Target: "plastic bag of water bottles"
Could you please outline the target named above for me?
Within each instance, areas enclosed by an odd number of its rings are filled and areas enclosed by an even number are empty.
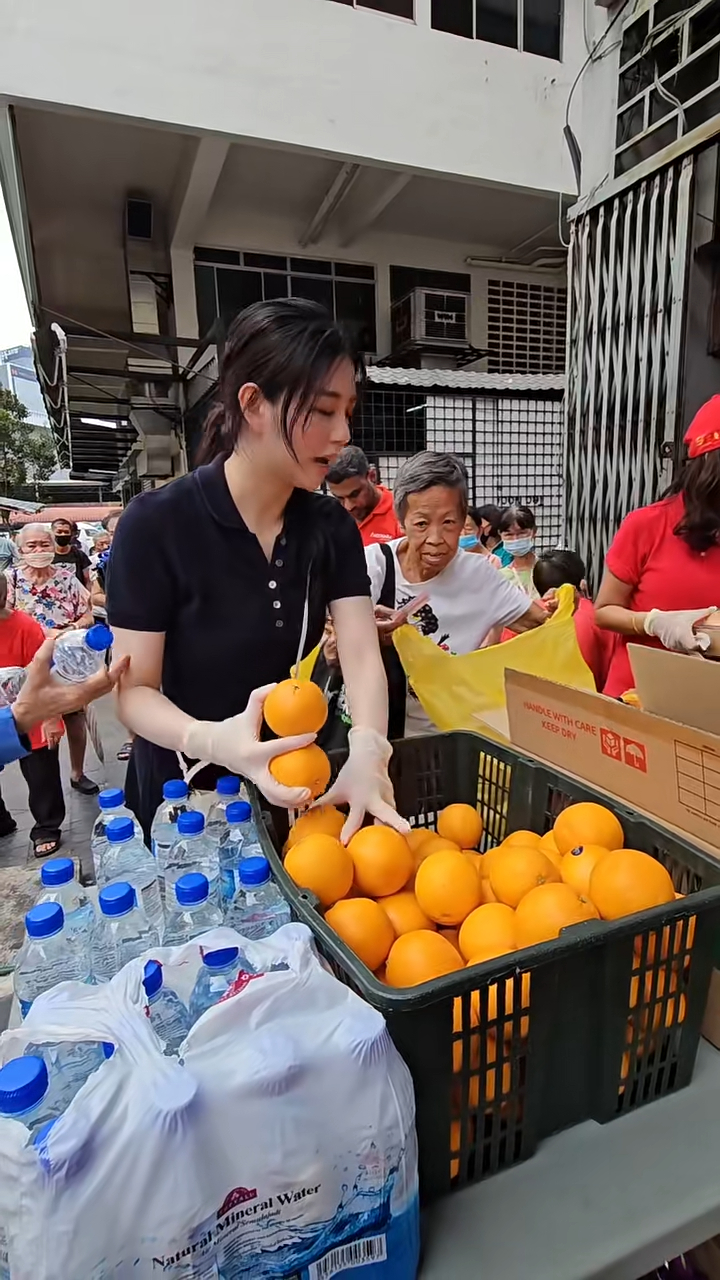
[[[57,1118],[34,1133],[20,1121],[0,1114],[0,1229],[6,1232],[12,1280],[147,1280],[160,1274],[174,1280],[416,1280],[419,1250],[417,1165],[412,1081],[388,1034],[383,1017],[333,977],[316,955],[310,931],[293,923],[256,943],[223,926],[177,948],[156,948],[126,965],[110,982],[96,987],[67,981],[36,998],[22,1026],[0,1036],[0,1068],[33,1044],[66,1040],[93,1041],[116,1046]],[[160,968],[163,983],[196,1019],[175,1056],[168,1056],[148,1014],[148,997],[156,999]],[[217,982],[219,969],[206,969],[211,955],[224,961],[226,978],[216,1002],[193,1008],[193,996],[208,976]]]

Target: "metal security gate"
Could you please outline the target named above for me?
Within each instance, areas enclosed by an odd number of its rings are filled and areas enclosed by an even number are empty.
[[[566,450],[567,544],[581,552],[595,588],[599,587],[605,553],[622,518],[632,509],[656,500],[671,478],[678,445],[678,409],[694,158],[691,154],[580,215],[573,223],[569,265],[567,429]]]

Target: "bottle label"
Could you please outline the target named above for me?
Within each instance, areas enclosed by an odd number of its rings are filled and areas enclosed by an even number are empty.
[[[235,872],[232,868],[222,868],[220,875],[220,886],[223,905],[226,905],[233,901],[237,891],[238,885],[238,878]]]

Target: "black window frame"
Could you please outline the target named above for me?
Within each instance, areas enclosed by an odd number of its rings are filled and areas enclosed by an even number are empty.
[[[507,39],[494,38],[487,33],[488,27],[478,33],[481,26],[480,17],[485,0],[452,0],[452,19],[448,16],[451,12],[448,0],[431,0],[431,28],[464,39],[473,39],[503,47],[514,48],[520,52],[525,52],[554,61],[563,61],[564,16],[568,0],[546,0],[550,6],[557,9],[557,32],[556,51],[551,52],[538,46],[543,42],[542,27],[538,24],[534,48],[529,45],[529,22],[527,12],[539,0],[515,0],[515,41],[511,42]],[[486,17],[490,26],[493,18],[492,9],[488,6]],[[447,25],[451,20],[454,25]]]
[[[399,7],[405,3],[411,10],[411,14],[393,13],[381,7],[384,0],[334,0],[334,2],[343,4],[348,7],[397,18],[403,21],[416,22],[416,0],[385,0],[390,4],[395,4]]]

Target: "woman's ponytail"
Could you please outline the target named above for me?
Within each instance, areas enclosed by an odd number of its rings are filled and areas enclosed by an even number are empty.
[[[204,465],[209,463],[219,456],[231,454],[233,447],[233,441],[225,429],[225,411],[222,403],[216,402],[209,411],[205,421],[196,459],[196,465]]]

